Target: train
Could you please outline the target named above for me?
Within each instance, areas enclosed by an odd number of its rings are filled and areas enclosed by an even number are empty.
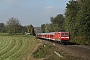
[[[37,33],[36,36],[38,38],[47,40],[59,42],[57,43],[68,43],[70,40],[70,32],[51,32],[49,33]]]

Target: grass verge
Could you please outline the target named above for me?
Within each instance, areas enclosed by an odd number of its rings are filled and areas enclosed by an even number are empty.
[[[38,47],[38,49],[33,52],[33,54],[32,54],[34,58],[41,59],[41,60],[79,60],[80,59],[69,55],[68,54],[61,50],[58,50],[58,48],[54,47],[55,46],[45,45],[44,44]],[[58,55],[55,53],[55,50],[57,53],[60,54]],[[60,56],[59,55],[60,55]]]

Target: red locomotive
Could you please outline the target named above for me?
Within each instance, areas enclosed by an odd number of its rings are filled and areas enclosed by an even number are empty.
[[[68,32],[53,32],[49,33],[38,33],[37,32],[36,37],[49,40],[54,41],[60,42],[63,43],[69,42],[70,38],[70,33]]]

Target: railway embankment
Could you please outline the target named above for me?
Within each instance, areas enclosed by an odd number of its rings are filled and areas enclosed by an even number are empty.
[[[48,46],[51,46],[49,49],[45,50],[46,51],[46,54],[47,56],[48,56],[48,58],[52,58],[50,56],[51,55],[53,59],[52,60],[57,59],[57,60],[61,59],[61,60],[66,60],[67,59],[67,60],[89,60],[90,59],[90,46],[86,46],[86,45],[62,45],[62,44],[59,44],[54,42],[51,42],[51,41],[42,40],[42,43],[43,45],[48,45]],[[40,52],[40,50],[44,49],[44,48],[40,48],[39,52]],[[47,55],[47,53],[50,53],[49,56]],[[46,55],[43,53],[41,55]],[[62,57],[59,57],[58,55],[62,56]],[[52,54],[49,52],[52,51]],[[57,58],[55,57],[57,55],[58,57]],[[47,58],[46,60],[48,60]],[[47,51],[48,50],[48,52]],[[51,50],[49,51],[49,50]],[[55,53],[55,52],[57,52]],[[52,48],[51,47],[52,47]],[[43,52],[43,51],[42,52]],[[44,57],[43,57],[44,58]],[[57,59],[58,58],[58,59]]]

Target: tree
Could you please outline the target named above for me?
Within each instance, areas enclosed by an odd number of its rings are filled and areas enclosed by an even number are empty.
[[[79,33],[78,32],[78,36],[82,37],[82,40],[87,41],[89,41],[90,43],[90,33],[89,35],[90,29],[90,0],[80,0],[80,10],[78,14],[77,15],[77,22],[76,26],[79,28],[77,29]],[[79,39],[79,38],[78,37],[78,39]]]
[[[90,1],[88,0],[71,0],[71,2],[70,0],[68,4],[67,2],[65,17],[65,23],[64,23],[66,31],[69,31],[71,34],[71,40],[72,40],[77,43],[82,44],[87,44],[88,42],[89,40],[90,42],[90,34],[87,32],[90,32]]]
[[[65,15],[65,23],[64,21],[65,30],[70,32],[71,34],[71,38],[74,38],[76,34],[77,33],[75,23],[76,25],[76,20],[79,9],[80,8],[79,5],[78,1],[71,0],[71,1],[68,2],[70,3],[67,3]]]
[[[8,32],[12,34],[14,33],[14,34],[18,33],[21,26],[21,25],[18,19],[13,17],[9,19],[6,24],[7,28],[7,32]]]
[[[53,24],[53,27],[57,29],[59,29],[55,31],[59,31],[65,29],[63,27],[64,23],[64,19],[65,19],[63,15],[62,14],[58,14],[57,16],[53,18],[52,16],[50,19],[50,20],[52,23],[50,24]],[[56,28],[56,27],[57,27],[58,28]]]
[[[45,26],[47,25],[43,24],[41,26],[42,33],[45,33]]]
[[[32,25],[28,25],[30,26],[27,26],[28,33],[32,34],[30,35],[35,35],[34,28]]]
[[[54,32],[59,31],[65,29],[63,28],[64,22],[65,17],[61,14],[59,14],[55,17],[50,17],[50,19],[51,23],[49,24],[42,24],[41,26],[42,32]]]
[[[27,30],[27,26],[22,26],[22,33],[25,34],[25,32],[29,31]]]
[[[1,33],[6,32],[5,26],[4,23],[0,23],[0,32],[3,32]]]

